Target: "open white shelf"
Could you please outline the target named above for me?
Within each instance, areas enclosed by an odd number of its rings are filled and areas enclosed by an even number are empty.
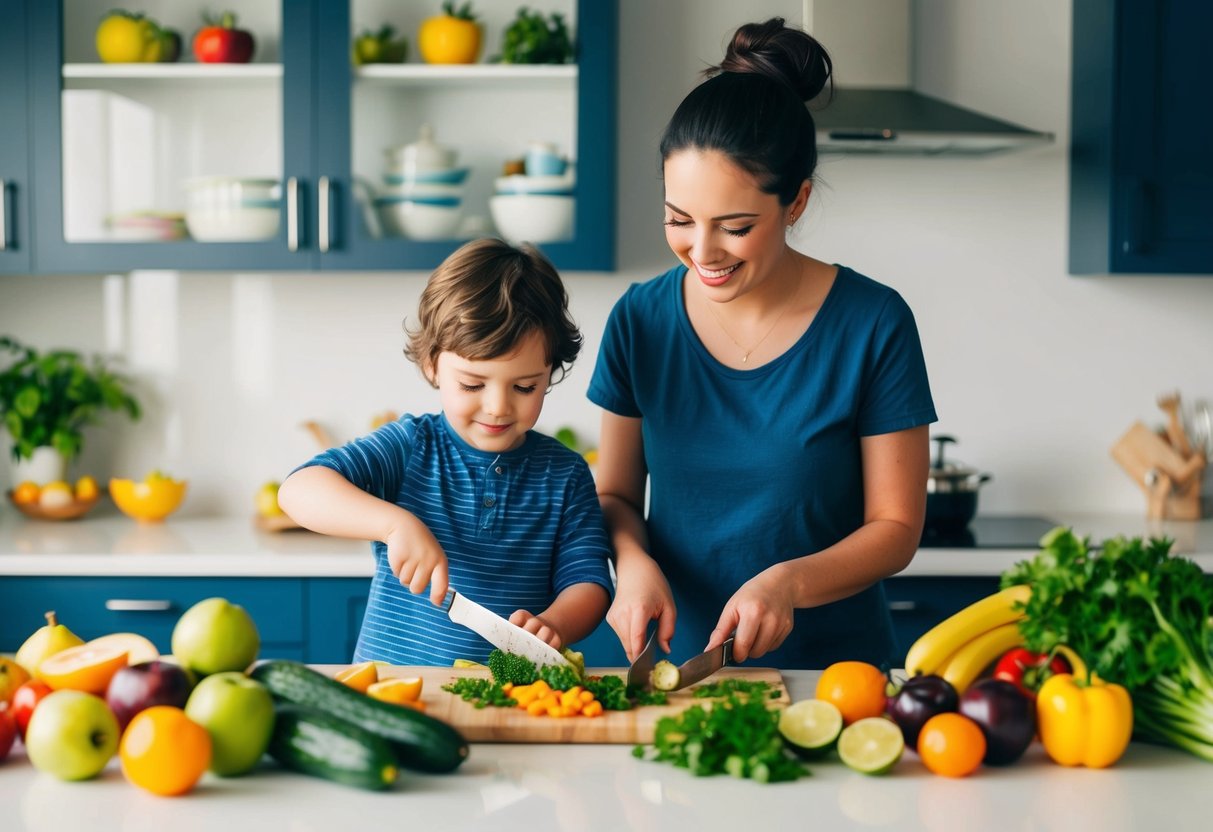
[[[573,64],[555,65],[482,64],[448,65],[414,64],[370,64],[355,68],[355,78],[361,82],[382,85],[439,87],[507,83],[513,86],[532,83],[538,86],[575,83],[578,76],[578,66]]]
[[[283,75],[282,64],[256,63],[239,64],[217,63],[212,64],[196,63],[70,63],[63,65],[62,74],[64,79],[83,80],[135,79],[142,80],[201,80],[280,79]]]

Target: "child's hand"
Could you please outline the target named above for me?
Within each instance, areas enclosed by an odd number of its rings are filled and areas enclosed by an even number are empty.
[[[561,649],[563,645],[562,640],[558,632],[540,617],[531,614],[526,610],[518,609],[509,618],[510,623],[517,625],[530,632],[557,650]]]
[[[413,594],[420,594],[430,585],[430,602],[440,606],[448,589],[448,562],[442,547],[432,533],[420,520],[410,513],[402,512],[402,521],[393,528],[385,538],[390,568],[404,586]]]

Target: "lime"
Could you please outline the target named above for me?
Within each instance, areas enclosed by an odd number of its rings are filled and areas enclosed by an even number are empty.
[[[570,449],[575,450],[577,449],[579,442],[578,438],[574,430],[570,427],[565,426],[557,430],[554,435],[555,439]]]
[[[887,773],[901,758],[904,748],[904,739],[900,728],[893,722],[882,717],[869,717],[857,721],[843,729],[838,739],[838,752],[842,762],[851,768],[862,773],[875,775]]]
[[[778,726],[780,733],[788,746],[801,757],[814,757],[822,755],[834,745],[843,729],[843,719],[839,708],[830,702],[816,699],[808,699],[788,705],[781,713]]]

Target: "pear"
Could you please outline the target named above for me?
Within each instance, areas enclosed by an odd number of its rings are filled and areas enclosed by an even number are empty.
[[[34,678],[40,678],[39,667],[46,658],[65,649],[83,644],[83,640],[63,625],[58,623],[54,611],[48,611],[45,615],[47,624],[36,631],[22,644],[15,657],[18,664],[25,668]]]

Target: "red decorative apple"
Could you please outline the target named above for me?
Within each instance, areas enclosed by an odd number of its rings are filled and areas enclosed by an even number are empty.
[[[251,61],[255,45],[254,37],[249,31],[237,28],[235,13],[225,11],[220,17],[206,20],[207,24],[196,33],[193,40],[193,49],[196,59],[202,63],[247,63]]]
[[[168,661],[152,660],[128,666],[119,670],[111,680],[106,692],[106,702],[117,718],[120,727],[123,731],[135,714],[151,706],[162,705],[184,708],[194,685],[192,675],[181,666]]]
[[[37,704],[54,690],[49,685],[40,680],[31,680],[18,687],[13,696],[11,707],[20,735],[24,740],[27,726]]]
[[[13,746],[18,730],[16,720],[8,703],[0,700],[0,761],[5,759]]]

